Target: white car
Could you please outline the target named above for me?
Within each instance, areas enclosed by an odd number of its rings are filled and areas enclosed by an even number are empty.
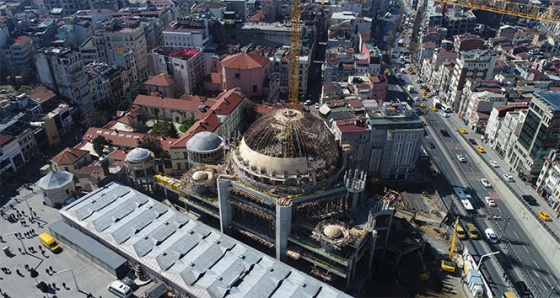
[[[459,161],[460,162],[466,162],[466,158],[461,154],[457,154],[457,158]]]
[[[316,108],[314,109],[319,109],[320,106],[319,103],[315,103],[314,107]]]
[[[514,180],[513,181],[513,176],[509,174],[503,174],[503,176],[502,176],[504,179],[505,180],[508,182],[513,182]]]
[[[488,228],[485,230],[485,234],[487,238],[490,242],[495,244],[498,243],[499,240],[497,236],[494,231],[490,228]]]
[[[496,207],[496,203],[495,202],[491,197],[488,196],[484,198],[485,203],[490,207]]]
[[[499,167],[499,165],[496,161],[490,160],[489,162],[492,167],[497,168]]]
[[[449,118],[449,114],[444,112],[443,112],[438,113],[444,118]]]
[[[481,180],[481,184],[482,183],[484,187],[488,188],[492,187],[492,184],[489,182],[490,181],[484,178],[482,178]]]

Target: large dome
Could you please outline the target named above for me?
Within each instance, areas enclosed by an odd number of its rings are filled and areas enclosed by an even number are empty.
[[[188,140],[186,145],[187,149],[199,152],[210,151],[216,150],[220,147],[222,143],[222,139],[214,133],[205,131],[197,133]]]
[[[151,152],[148,150],[144,148],[135,148],[126,155],[126,161],[134,163],[143,162],[147,161],[151,159]]]
[[[256,121],[246,132],[233,158],[237,162],[239,173],[245,173],[242,178],[246,178],[276,185],[313,184],[332,178],[338,170],[342,167],[339,150],[333,135],[320,120],[306,113],[290,109],[284,109],[267,114]],[[293,179],[293,182],[280,182]]]

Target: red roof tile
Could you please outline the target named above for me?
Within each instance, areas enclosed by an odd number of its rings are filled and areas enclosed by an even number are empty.
[[[8,143],[13,139],[13,137],[9,135],[0,134],[0,146],[3,146]]]
[[[205,113],[203,118],[196,122],[178,139],[169,147],[174,148],[186,148],[186,144],[189,139],[195,134],[199,132],[205,131],[214,132],[220,126],[221,122],[217,115],[213,112]]]
[[[30,41],[30,37],[25,35],[22,35],[20,36],[14,40],[13,45],[17,46],[18,45],[24,44],[26,42]]]
[[[172,110],[187,111],[198,111],[198,107],[203,103],[197,100],[189,100],[169,98],[162,98],[155,96],[143,95],[139,95],[135,98],[134,103],[135,105],[153,107],[168,109]]]
[[[26,92],[27,96],[33,100],[41,104],[51,99],[56,97],[56,94],[45,86],[42,85],[32,90]]]
[[[114,150],[108,154],[107,157],[109,159],[114,161],[115,160],[121,160],[121,161],[125,159],[127,154],[128,153],[123,150]]]
[[[83,136],[83,140],[92,141],[98,136],[103,136],[106,140],[110,140],[114,146],[122,148],[134,148],[138,146],[138,142],[140,142],[147,134],[136,132],[129,132],[119,131],[112,129],[90,127]],[[161,138],[154,136],[155,138],[159,138],[163,149],[168,150],[171,144],[178,139],[172,138]]]
[[[246,70],[260,68],[264,67],[270,62],[267,58],[261,55],[249,53],[239,53],[241,54],[236,54],[228,56],[220,62],[223,67],[233,69],[241,69]]]
[[[144,85],[148,85],[166,87],[172,86],[177,83],[176,82],[172,77],[166,74],[161,74],[154,76],[143,83]]]
[[[227,115],[231,113],[246,97],[242,92],[235,88],[234,88],[227,91],[220,93],[216,99],[216,103],[210,108],[213,110],[219,115]]]
[[[71,148],[67,147],[67,148],[63,150],[58,154],[55,157],[51,158],[51,162],[55,163],[57,165],[72,165],[85,156],[89,154],[89,151],[86,150],[76,149]]]

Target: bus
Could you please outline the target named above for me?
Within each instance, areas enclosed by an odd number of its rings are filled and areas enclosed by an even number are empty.
[[[468,191],[468,190],[465,189],[461,187],[454,187],[453,189],[455,194],[461,203],[464,208],[467,212],[470,212],[474,210],[472,203],[472,198]]]

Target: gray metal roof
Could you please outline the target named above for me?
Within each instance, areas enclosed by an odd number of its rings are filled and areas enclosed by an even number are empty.
[[[48,228],[55,233],[61,235],[71,242],[75,244],[88,253],[114,269],[116,269],[127,263],[127,260],[112,250],[103,245],[76,229],[61,221],[57,221]]]
[[[151,159],[151,152],[148,150],[144,148],[135,148],[126,155],[126,161],[133,162],[140,162],[145,161]]]
[[[188,140],[186,145],[189,150],[200,152],[211,151],[218,149],[222,143],[222,139],[214,133],[205,131],[197,133]]]
[[[180,292],[197,297],[265,297],[282,295],[297,297],[349,297],[348,295],[252,248],[210,227],[196,221],[131,188],[112,183],[83,197],[78,201],[60,211],[64,218],[78,226],[123,255],[132,263],[138,263],[159,275],[158,279],[168,281],[167,284]],[[129,209],[135,206],[134,211]]]
[[[70,183],[72,183],[73,179],[73,174],[66,171],[53,171],[48,174],[39,180],[38,185],[43,190],[49,189],[53,189],[63,187]]]

